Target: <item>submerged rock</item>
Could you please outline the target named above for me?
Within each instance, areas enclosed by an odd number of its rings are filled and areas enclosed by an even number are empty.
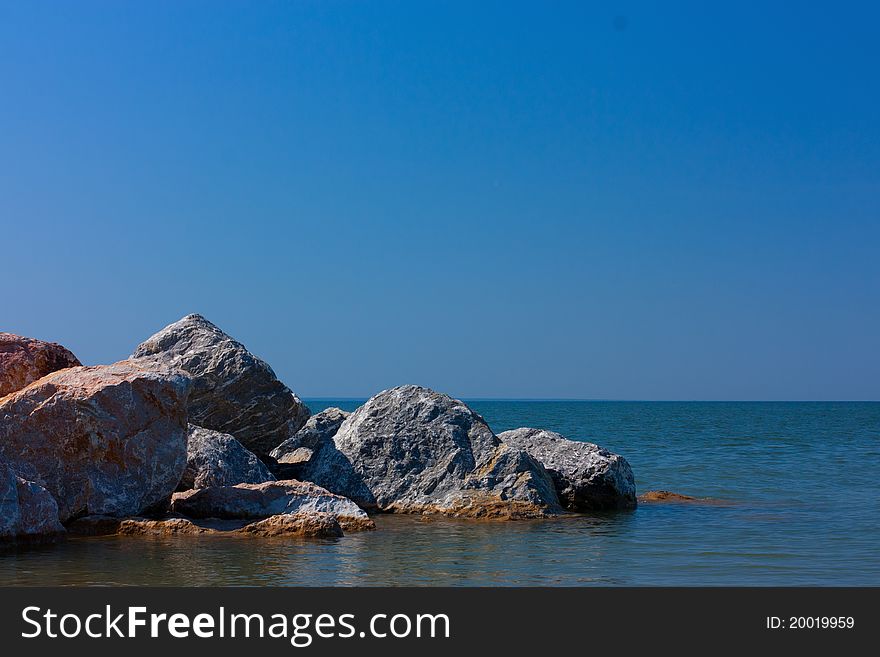
[[[7,465],[0,463],[0,540],[6,539],[51,537],[62,534],[66,531],[59,521],[57,504],[49,492],[39,485],[21,478]]]
[[[151,536],[168,537],[173,536],[236,535],[258,537],[287,537],[330,538],[342,536],[343,531],[336,517],[331,514],[318,512],[304,512],[277,515],[254,522],[240,519],[223,521],[212,519],[196,521],[178,516],[159,519],[150,519],[141,517],[115,518],[104,516],[89,516],[77,519],[68,525],[68,531],[75,536]]]
[[[540,429],[520,428],[499,434],[499,438],[510,446],[524,450],[542,464],[552,478],[560,501],[565,508],[572,511],[584,511],[632,508],[636,506],[636,491],[632,470],[624,458],[591,443],[568,440],[557,433]]]
[[[58,370],[81,365],[78,359],[67,349],[59,344],[37,340],[8,333],[0,332],[0,398],[22,388],[46,375]]]
[[[659,490],[657,491],[648,491],[639,496],[639,501],[644,502],[691,502],[698,501],[698,498],[686,495],[679,494],[664,490]]]
[[[57,502],[59,519],[63,522],[79,515],[102,514],[117,516],[135,515],[170,496],[180,479],[186,463],[186,402],[190,383],[186,376],[155,364],[133,361],[124,361],[112,365],[93,367],[77,367],[55,372],[0,400],[0,457],[20,476],[45,488]]]
[[[525,452],[503,445],[482,418],[460,401],[426,388],[409,385],[384,391],[373,397],[344,421],[334,438],[335,447],[351,465],[369,494],[352,494],[354,500],[363,506],[388,511],[415,513],[442,513],[450,515],[478,517],[539,517],[561,511],[551,480],[544,468]],[[336,490],[328,481],[329,490]]]
[[[196,535],[216,533],[220,530],[212,528],[200,526],[185,518],[170,518],[157,520],[142,518],[129,518],[120,521],[115,533],[120,535],[149,536]]]
[[[715,498],[695,497],[676,493],[664,490],[657,490],[655,491],[648,491],[637,497],[640,503],[652,504],[659,503],[703,505],[710,506],[734,506],[736,502],[729,500]]]
[[[261,458],[297,431],[309,418],[309,410],[294,393],[278,380],[269,365],[252,354],[243,346],[200,315],[189,315],[158,332],[136,348],[132,359],[150,358],[187,372],[194,380],[189,402],[189,419],[193,424],[232,435]]]
[[[187,464],[177,490],[185,490],[218,486],[234,485],[240,483],[260,483],[276,479],[258,458],[231,435],[192,425],[188,426]]]
[[[321,512],[333,515],[344,530],[374,529],[375,525],[365,512],[349,499],[330,492],[314,484],[293,480],[284,480],[253,484],[240,484],[233,486],[214,487],[175,493],[172,498],[172,511],[193,518],[211,518],[232,519],[265,518],[275,515],[284,514]]]

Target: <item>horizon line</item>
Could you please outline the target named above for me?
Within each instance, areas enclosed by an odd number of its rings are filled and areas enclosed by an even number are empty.
[[[534,397],[477,397],[461,396],[456,398],[466,401],[480,402],[486,401],[525,402],[603,402],[626,403],[880,403],[879,399],[659,399],[617,398],[575,398],[553,397],[544,398]],[[312,400],[317,401],[333,400],[340,401],[366,401],[373,396],[323,396],[301,396],[302,401]]]

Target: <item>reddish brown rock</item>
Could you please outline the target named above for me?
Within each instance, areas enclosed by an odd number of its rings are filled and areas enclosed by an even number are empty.
[[[244,534],[262,537],[298,537],[321,538],[333,538],[343,536],[343,529],[335,516],[328,513],[309,513],[279,514],[247,525],[238,531]]]
[[[718,506],[728,506],[736,504],[728,500],[713,498],[699,498],[663,490],[656,491],[647,491],[638,497],[639,503],[673,503]]]
[[[153,536],[195,535],[219,533],[219,530],[198,525],[186,518],[171,518],[155,520],[140,518],[128,518],[120,521],[116,533],[120,535]]]
[[[185,375],[154,364],[125,361],[108,366],[71,368],[53,373],[0,400],[0,456],[19,476],[43,486],[57,502],[60,521],[88,514],[119,516],[135,515],[169,497],[179,482],[186,463],[187,397],[190,383]]]
[[[0,398],[22,388],[46,375],[58,370],[81,365],[79,361],[69,350],[58,344],[15,335],[10,333],[0,332]]]

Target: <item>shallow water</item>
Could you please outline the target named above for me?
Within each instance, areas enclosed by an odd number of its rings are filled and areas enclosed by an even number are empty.
[[[496,432],[525,425],[549,428],[576,439],[591,440],[624,455],[633,466],[639,491],[659,488],[731,502],[722,506],[642,504],[636,511],[586,515],[548,521],[474,522],[394,516],[377,516],[378,530],[321,542],[210,536],[162,538],[120,537],[71,539],[58,545],[0,551],[0,585],[72,584],[193,585],[712,585],[880,585],[880,485],[880,403],[687,403],[471,401]],[[359,401],[309,400],[314,412],[331,404],[354,409]]]

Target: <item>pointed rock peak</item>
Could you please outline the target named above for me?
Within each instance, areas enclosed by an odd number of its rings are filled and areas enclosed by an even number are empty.
[[[200,315],[189,315],[164,328],[138,346],[132,355],[132,359],[149,358],[185,371],[194,380],[194,388],[189,400],[189,416],[192,424],[231,435],[260,458],[300,429],[309,417],[309,410],[294,393],[278,380],[273,370],[267,363],[250,352],[247,348]]]

